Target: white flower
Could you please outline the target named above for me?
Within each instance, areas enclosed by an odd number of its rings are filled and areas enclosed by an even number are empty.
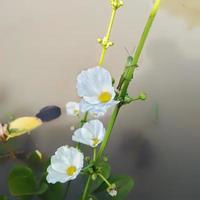
[[[103,141],[105,134],[105,129],[102,123],[98,120],[93,120],[84,124],[82,128],[78,129],[75,131],[73,137],[72,135],[72,140],[76,142],[82,143],[86,145],[88,145],[92,147],[95,147]]]
[[[117,196],[117,188],[115,184],[111,184],[107,189],[107,193],[108,192],[110,196],[115,197],[113,196]]]
[[[51,164],[47,169],[48,174],[46,180],[47,178],[47,182],[50,183],[54,184],[57,182],[64,183],[70,180],[72,180],[76,178],[80,172],[83,167],[84,156],[83,155],[79,150],[73,147],[63,146],[59,148],[58,148],[54,155],[51,158]]]
[[[113,189],[108,191],[109,195],[113,197],[116,196],[117,196],[117,190]]]
[[[96,118],[103,117],[105,115],[106,111],[105,109],[105,111],[100,109],[101,110],[96,109],[92,109],[89,113],[92,117]]]
[[[74,116],[78,116],[80,113],[80,108],[79,103],[75,102],[68,102],[66,105],[66,110],[68,115]]]
[[[119,102],[114,100],[115,95],[115,91],[112,85],[112,78],[109,71],[101,67],[95,67],[81,72],[78,76],[77,81],[77,85],[78,95],[83,98],[81,102],[80,103],[80,108],[81,112],[85,112],[89,111],[94,112],[92,111],[103,113],[105,113],[109,107],[110,107],[117,104]]]

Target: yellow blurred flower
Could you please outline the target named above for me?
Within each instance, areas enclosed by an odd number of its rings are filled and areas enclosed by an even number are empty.
[[[17,119],[9,123],[8,130],[9,134],[7,139],[8,139],[19,136],[28,132],[29,132],[38,127],[41,125],[42,125],[42,121],[39,118],[35,117],[20,117],[22,118],[17,118]]]

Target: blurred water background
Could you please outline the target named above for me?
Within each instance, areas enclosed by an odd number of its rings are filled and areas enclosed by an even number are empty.
[[[133,83],[130,88],[130,94],[137,96],[142,90],[148,94],[148,101],[140,102],[124,107],[120,114],[113,132],[107,151],[111,163],[113,167],[113,173],[130,175],[134,178],[136,185],[134,190],[127,199],[148,200],[200,200],[200,162],[199,158],[200,146],[200,95],[199,91],[200,79],[200,59],[199,55],[200,43],[200,9],[199,0],[165,0],[164,4],[157,17],[139,63],[139,67],[136,71]],[[78,100],[75,87],[77,74],[82,70],[96,65],[100,54],[100,48],[95,39],[104,35],[110,13],[110,8],[107,1],[97,0],[78,1],[28,0],[15,1],[11,0],[0,0],[0,120],[5,122],[12,116],[16,117],[35,114],[42,106],[55,104],[61,107],[64,114],[66,101]],[[119,11],[113,31],[112,40],[115,44],[107,53],[104,66],[111,71],[114,77],[119,78],[124,66],[127,55],[125,46],[131,53],[136,46],[152,4],[151,0],[133,0],[125,2],[125,6]],[[31,150],[36,148],[48,155],[53,154],[58,147],[65,144],[72,144],[70,127],[78,121],[63,114],[61,118],[34,131],[32,135],[27,135],[17,139],[17,145],[19,149]],[[6,194],[6,175],[12,165],[12,160],[0,164],[0,194]],[[104,119],[105,125],[110,114]]]

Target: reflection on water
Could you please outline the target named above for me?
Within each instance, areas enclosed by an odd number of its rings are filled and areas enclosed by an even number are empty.
[[[200,1],[198,0],[162,0],[163,8],[167,9],[168,11],[174,15],[179,17],[183,17],[186,21],[188,25],[189,28],[194,28],[192,27],[200,26]]]
[[[121,151],[127,155],[129,155],[135,159],[131,160],[134,162],[129,164],[133,164],[138,170],[143,170],[147,169],[151,167],[153,163],[153,149],[151,144],[150,144],[149,140],[145,138],[142,134],[131,134],[130,132],[123,138],[125,139],[121,141]]]

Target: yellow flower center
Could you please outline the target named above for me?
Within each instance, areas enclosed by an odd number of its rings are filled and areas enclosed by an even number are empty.
[[[99,96],[98,98],[101,103],[106,103],[110,101],[112,97],[112,96],[109,92],[105,91],[106,92],[102,92]]]
[[[79,114],[79,110],[75,109],[73,110],[75,111],[73,111],[75,115],[78,115]]]
[[[75,166],[71,166],[67,168],[66,171],[67,175],[69,176],[73,176],[73,175],[77,170]]]
[[[98,138],[93,138],[92,141],[93,141],[93,145],[96,146],[99,142]]]

